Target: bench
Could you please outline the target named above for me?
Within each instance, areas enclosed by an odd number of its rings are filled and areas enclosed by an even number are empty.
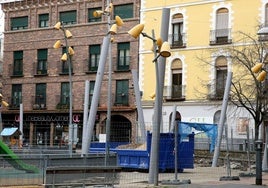
[[[119,174],[121,171],[121,167],[115,166],[55,166],[51,167],[47,167],[46,171],[45,182],[45,187],[47,188],[51,186],[72,185],[110,185],[119,184]]]

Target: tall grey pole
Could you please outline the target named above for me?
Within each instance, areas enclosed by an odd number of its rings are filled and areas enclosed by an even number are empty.
[[[112,90],[112,56],[111,45],[109,45],[109,59],[108,76],[108,81],[107,104],[107,109],[106,126],[106,136],[105,153],[105,165],[107,166],[108,161],[109,157],[110,143],[110,138],[111,120],[111,114]],[[112,16],[109,13],[108,20],[108,33],[110,29],[110,24],[111,20],[110,16]],[[107,7],[109,6],[110,2],[111,1],[107,0]]]
[[[213,158],[212,167],[216,167],[217,165],[217,161],[219,156],[220,148],[222,137],[223,132],[224,124],[226,117],[226,110],[227,108],[229,95],[231,86],[232,76],[233,73],[229,71],[228,71],[226,83],[224,94],[222,107],[221,112],[221,114],[218,127],[218,131],[217,142],[215,147],[214,154]]]
[[[93,134],[93,130],[95,123],[95,121],[97,110],[99,99],[102,81],[103,79],[104,71],[107,57],[110,43],[110,34],[109,34],[104,37],[102,45],[100,58],[96,78],[93,95],[87,123],[87,128],[86,132],[87,136],[86,135],[87,141],[85,145],[86,148],[89,149],[91,143],[91,139]]]
[[[133,78],[134,88],[136,103],[137,108],[138,112],[138,123],[139,129],[141,132],[141,143],[144,143],[146,140],[146,132],[144,120],[144,117],[142,109],[141,100],[140,91],[138,83],[138,75],[137,70],[132,69],[132,74]]]
[[[19,124],[19,128],[21,135],[20,133],[19,140],[19,147],[21,147],[23,143],[23,105],[21,102],[20,107],[20,114],[19,119],[20,119]]]
[[[87,136],[86,132],[87,128],[88,111],[89,99],[89,82],[87,79],[85,82],[85,91],[84,102],[83,119],[83,124],[82,141],[82,150],[81,154],[82,156],[87,154],[88,150],[88,149],[85,144],[86,144]]]
[[[159,146],[160,128],[162,117],[162,107],[163,89],[164,85],[165,65],[165,58],[164,58],[160,56],[157,64],[157,61],[156,63],[156,83],[157,81],[156,90],[156,96],[154,110],[155,114],[154,115],[154,119],[152,135],[150,158],[149,177],[149,183],[154,183],[155,187],[156,186],[158,185],[159,157]],[[163,41],[167,41],[168,39],[169,20],[170,14],[170,9],[167,8],[163,8],[162,12],[161,33],[161,37]]]

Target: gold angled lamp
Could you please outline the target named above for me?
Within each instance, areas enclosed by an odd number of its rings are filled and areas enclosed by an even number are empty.
[[[263,70],[258,76],[256,79],[261,82],[264,81],[267,74],[266,71]]]
[[[163,57],[170,57],[171,55],[170,51],[170,47],[169,43],[165,41],[162,45],[160,51],[160,55]]]
[[[93,16],[96,18],[97,18],[101,17],[104,13],[104,11],[98,10],[97,10],[93,12]]]
[[[117,24],[113,24],[110,29],[109,32],[111,35],[115,35],[117,32]]]
[[[144,28],[144,24],[139,24],[135,26],[130,30],[128,32],[132,37],[137,38],[138,38],[138,37],[142,32]]]
[[[54,26],[55,29],[59,30],[61,27],[61,22],[57,22]]]
[[[67,31],[66,29],[65,34],[68,39],[71,38],[72,38],[72,34],[68,29]]]
[[[68,52],[70,56],[74,55],[74,51],[72,47],[69,46],[68,51]]]
[[[67,55],[68,54],[64,53],[61,58],[61,62],[62,61],[66,62],[67,60]]]
[[[122,26],[124,23],[122,19],[118,16],[115,16],[115,21],[117,26]]]
[[[262,69],[263,64],[262,63],[257,63],[253,68],[252,66],[251,70],[253,73],[257,73],[260,72],[261,68]]]
[[[109,6],[106,7],[105,12],[107,12],[111,13],[113,10],[113,4],[111,3],[110,2]]]
[[[59,40],[57,40],[53,46],[54,49],[57,49],[61,47],[61,41]]]

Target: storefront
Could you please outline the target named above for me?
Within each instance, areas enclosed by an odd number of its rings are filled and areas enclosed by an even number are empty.
[[[32,146],[39,145],[50,146],[50,147],[54,146],[63,147],[68,145],[69,127],[69,113],[41,113],[43,114],[24,113],[23,118],[23,146],[28,145]],[[2,114],[3,128],[10,127],[15,127],[19,128],[19,114]],[[77,133],[78,143],[82,141],[83,113],[73,113],[73,123],[77,125],[75,130]]]

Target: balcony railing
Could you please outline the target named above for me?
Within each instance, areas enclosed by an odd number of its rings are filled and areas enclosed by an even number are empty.
[[[22,103],[22,97],[10,97],[12,98],[8,98],[8,102],[9,104],[8,108],[10,109],[14,109],[15,110],[20,108],[20,104]]]
[[[227,29],[223,29],[211,30],[210,33],[210,45],[215,45],[228,44],[232,43],[231,36],[231,29],[229,28],[225,28]]]
[[[32,101],[33,106],[33,110],[41,110],[46,109],[46,97],[42,95],[39,95],[31,97],[33,98],[33,103]]]
[[[115,97],[115,101],[114,105],[117,106],[122,106],[120,105],[124,106],[128,106],[129,104],[129,94],[127,93],[117,93]]]
[[[181,34],[171,34],[169,37],[169,41],[171,41],[171,48],[181,48],[186,47],[185,33]]]
[[[224,87],[218,87],[214,84],[209,84],[208,87],[208,94],[207,99],[212,100],[222,100],[224,95]]]
[[[185,94],[184,96],[185,86],[183,85],[175,85],[171,86],[166,86],[164,87],[163,96],[165,100],[185,100]]]

